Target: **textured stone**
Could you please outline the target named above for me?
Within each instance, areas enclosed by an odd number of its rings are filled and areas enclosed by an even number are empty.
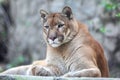
[[[116,44],[114,43],[116,43],[116,39],[112,38],[105,38],[104,41],[103,46],[104,44],[104,46],[107,50],[112,51],[115,49]]]
[[[117,60],[118,63],[120,63],[120,51],[118,52],[117,52],[115,56]]]
[[[45,77],[31,76],[27,76],[13,75],[1,75],[0,78],[0,80],[120,80],[119,78],[89,78],[85,77],[77,78],[71,78],[73,77],[69,78],[57,77]]]
[[[105,35],[111,37],[116,37],[118,33],[119,30],[117,26],[111,23],[107,23],[105,27],[107,28],[105,28],[106,30]]]

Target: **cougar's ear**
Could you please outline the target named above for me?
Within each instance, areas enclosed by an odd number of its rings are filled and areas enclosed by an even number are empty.
[[[46,20],[46,18],[48,15],[48,13],[46,11],[42,10],[40,10],[40,13],[42,20]]]
[[[62,12],[68,19],[72,19],[73,17],[72,11],[70,7],[69,6],[65,6],[62,11]]]

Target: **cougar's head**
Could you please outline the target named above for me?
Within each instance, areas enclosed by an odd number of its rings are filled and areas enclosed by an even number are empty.
[[[40,10],[41,18],[43,29],[44,37],[46,41],[50,46],[54,47],[58,47],[63,44],[70,41],[71,40],[72,40],[76,33],[75,27],[77,23],[76,22],[73,17],[72,11],[70,7],[66,6],[67,7],[64,7],[61,13],[49,13],[43,10]]]

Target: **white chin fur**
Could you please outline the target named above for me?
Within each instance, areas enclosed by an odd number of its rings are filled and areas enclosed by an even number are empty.
[[[55,47],[59,47],[61,45],[59,44],[50,44],[51,46],[55,48]]]

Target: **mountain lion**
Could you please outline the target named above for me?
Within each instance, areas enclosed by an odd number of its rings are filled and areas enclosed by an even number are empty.
[[[63,8],[62,12],[58,13],[49,13],[43,10],[40,11],[42,24],[43,30],[44,39],[45,39],[47,46],[46,60],[37,61],[33,62],[33,64],[25,66],[22,66],[10,69],[0,74],[15,74],[26,75],[45,76],[52,76],[71,77],[108,77],[109,75],[108,67],[107,62],[105,58],[103,50],[100,45],[90,34],[87,28],[84,24],[77,21],[74,17],[72,11],[70,7],[67,6]]]

